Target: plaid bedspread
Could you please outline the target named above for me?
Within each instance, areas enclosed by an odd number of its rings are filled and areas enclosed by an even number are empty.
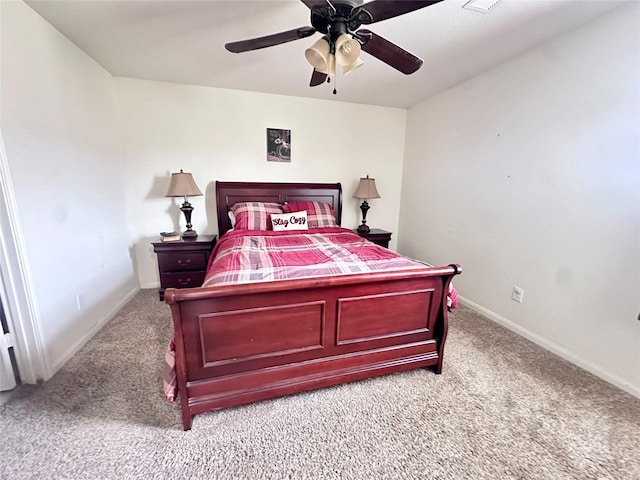
[[[425,265],[365,240],[350,230],[338,227],[330,227],[291,232],[256,231],[246,230],[230,231],[222,237],[215,247],[203,286],[210,286],[334,275],[364,273],[376,271],[425,268]]]

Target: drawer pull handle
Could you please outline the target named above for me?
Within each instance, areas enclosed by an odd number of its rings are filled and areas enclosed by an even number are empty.
[[[182,285],[189,285],[191,283],[191,279],[189,278],[182,280],[179,280],[179,283]]]
[[[178,259],[178,264],[181,265],[185,265],[191,263],[191,259],[188,259],[184,261],[180,259]]]

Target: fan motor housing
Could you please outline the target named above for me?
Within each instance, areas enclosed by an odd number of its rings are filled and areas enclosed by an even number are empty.
[[[322,5],[314,6],[311,10],[311,25],[318,31],[324,34],[329,33],[329,26],[333,31],[336,25],[340,26],[344,25],[346,27],[338,28],[343,33],[347,30],[352,32],[359,28],[362,22],[359,20],[361,13],[367,13],[359,9],[355,16],[352,14],[355,8],[363,4],[363,0],[335,0]]]

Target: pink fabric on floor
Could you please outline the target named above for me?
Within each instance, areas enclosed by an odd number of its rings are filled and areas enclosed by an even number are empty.
[[[448,299],[448,306],[451,308],[456,308],[458,303],[458,294],[456,289],[454,288],[452,283],[450,283]]]
[[[163,388],[165,397],[168,402],[172,402],[175,401],[177,394],[177,383],[175,365],[175,340],[173,337],[167,347],[165,355],[165,361],[163,375]]]

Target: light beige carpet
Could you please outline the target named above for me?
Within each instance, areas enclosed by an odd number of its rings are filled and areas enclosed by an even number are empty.
[[[452,313],[443,374],[438,376],[427,370],[413,371],[196,416],[191,432],[182,432],[179,405],[165,403],[161,390],[161,371],[165,346],[172,330],[168,308],[157,300],[156,290],[143,290],[51,380],[40,386],[22,387],[0,410],[0,479],[62,478],[75,479],[151,478],[234,479],[640,479],[640,400],[611,386],[463,307]]]

